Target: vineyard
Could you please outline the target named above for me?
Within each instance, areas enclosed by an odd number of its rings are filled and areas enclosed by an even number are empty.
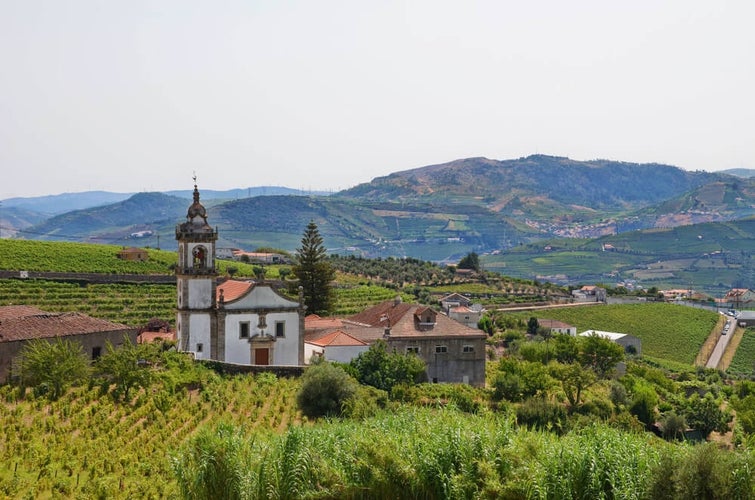
[[[606,305],[597,307],[555,308],[537,312],[537,317],[559,320],[575,326],[579,332],[591,329],[630,334],[642,339],[642,355],[691,365],[720,316],[715,312],[665,303],[642,303],[623,305]],[[517,317],[528,318],[534,314],[530,313],[516,313]]]
[[[158,318],[173,323],[175,319],[176,297],[176,285],[154,284],[84,284],[43,280],[0,279],[0,306],[9,305],[31,305],[50,312],[65,312],[74,311],[138,328],[153,318]],[[336,289],[336,315],[350,315],[383,301],[395,298],[397,291],[383,287],[363,285]],[[405,300],[413,300],[412,295],[402,294]]]
[[[745,332],[743,337],[738,347],[735,355],[727,371],[733,375],[741,375],[745,376],[752,375],[755,371],[755,329],[748,328]]]
[[[177,260],[177,252],[147,248],[148,261],[130,261],[119,259],[118,254],[124,247],[115,245],[0,239],[0,269],[11,271],[22,271],[116,274],[156,274],[171,275]],[[220,275],[227,273],[233,267],[240,276],[254,276],[254,267],[250,264],[241,262],[218,260],[217,265]],[[277,269],[268,269],[267,278],[277,277]]]
[[[278,378],[270,374],[249,375],[224,378],[204,369],[195,385],[171,390],[155,387],[139,394],[128,404],[118,404],[96,387],[74,388],[56,402],[43,399],[19,399],[19,388],[4,385],[0,390],[3,400],[0,406],[0,497],[23,498],[155,498],[176,497],[177,491],[171,467],[171,456],[183,441],[200,427],[224,422],[240,426],[248,433],[280,433],[292,425],[301,423],[294,401],[299,380]]]
[[[0,305],[26,305],[35,306],[45,311],[54,312],[79,312],[95,317],[135,327],[144,326],[151,318],[158,318],[173,322],[175,317],[176,297],[176,289],[174,285],[153,284],[85,284],[39,280],[23,280],[9,279],[0,281]]]

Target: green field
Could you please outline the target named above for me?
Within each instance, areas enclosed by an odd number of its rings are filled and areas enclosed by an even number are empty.
[[[639,304],[608,305],[585,307],[555,308],[541,311],[515,314],[525,318],[535,316],[539,318],[560,320],[576,327],[578,332],[590,329],[630,334],[641,339],[643,355],[691,365],[694,361],[702,345],[720,318],[716,312],[665,303],[643,303]]]
[[[739,345],[736,353],[726,373],[734,375],[751,376],[755,375],[755,329],[749,327],[745,332],[743,338]]]
[[[0,270],[17,271],[21,270],[43,272],[95,273],[106,274],[173,274],[173,268],[177,262],[177,252],[147,248],[149,259],[143,262],[121,260],[117,254],[124,246],[84,243],[52,242],[6,239],[0,239]],[[253,276],[253,265],[241,262],[217,260],[218,271],[222,274],[226,273],[229,267],[235,267],[239,276]]]

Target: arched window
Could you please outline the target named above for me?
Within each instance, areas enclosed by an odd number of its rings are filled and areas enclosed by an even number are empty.
[[[207,264],[206,262],[207,252],[204,246],[195,246],[192,253],[193,257],[193,268],[205,268]]]

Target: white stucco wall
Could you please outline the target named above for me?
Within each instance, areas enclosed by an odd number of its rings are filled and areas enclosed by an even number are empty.
[[[299,318],[297,312],[283,312],[279,313],[271,312],[266,315],[266,323],[265,334],[275,335],[276,322],[285,321],[285,337],[278,337],[273,344],[272,358],[269,364],[278,365],[298,365],[299,328]],[[243,322],[250,322],[250,336],[258,335],[259,315],[251,313],[233,313],[229,310],[225,320],[225,361],[231,363],[248,364],[252,363],[249,339],[239,337],[240,328],[239,324]]]
[[[196,359],[210,359],[210,314],[200,314],[196,313],[191,315],[189,322],[189,337],[188,350],[196,353]],[[197,344],[203,344],[203,348],[202,352],[197,352]],[[183,334],[187,333],[184,330]]]
[[[211,307],[212,303],[212,279],[188,279],[189,299],[189,304],[184,306],[194,309],[203,309]]]
[[[324,355],[326,360],[331,361],[346,363],[357,357],[360,353],[365,352],[369,349],[370,346],[364,345],[362,346],[329,346],[325,347],[325,353]]]

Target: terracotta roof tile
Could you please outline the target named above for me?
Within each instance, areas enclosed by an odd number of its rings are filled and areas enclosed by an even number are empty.
[[[6,342],[28,340],[38,338],[49,338],[61,336],[68,336],[85,334],[97,332],[128,331],[132,328],[122,324],[114,323],[75,312],[57,313],[46,312],[38,310],[36,314],[30,314],[30,310],[35,308],[15,310],[17,317],[9,316],[14,311],[9,311],[7,307],[25,307],[23,306],[0,307],[0,342]]]
[[[343,322],[338,318],[322,318],[316,314],[312,314],[305,317],[305,331],[314,330],[330,329],[339,328],[343,326]]]
[[[365,346],[369,344],[341,330],[337,330],[315,340],[309,341],[309,343],[323,347],[330,346]]]
[[[230,280],[226,280],[226,281],[218,285],[216,291],[216,298],[219,302],[222,293],[223,297],[224,302],[230,302],[235,300],[246,294],[252,288],[254,284],[248,281]]]

